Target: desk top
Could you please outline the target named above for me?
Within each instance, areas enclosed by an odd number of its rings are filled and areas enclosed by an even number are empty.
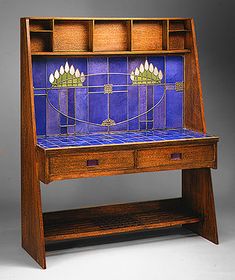
[[[210,135],[201,133],[186,129],[173,129],[171,130],[153,130],[149,131],[127,132],[120,132],[105,134],[74,135],[64,136],[65,135],[56,136],[38,137],[37,142],[40,147],[44,149],[56,148],[73,147],[83,147],[111,145],[121,145],[123,144],[157,142],[164,141],[179,140],[194,139],[207,138],[211,137]]]

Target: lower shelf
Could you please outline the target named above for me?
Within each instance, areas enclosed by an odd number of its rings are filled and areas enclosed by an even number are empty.
[[[44,222],[45,242],[93,237],[106,236],[123,233],[126,233],[150,230],[166,227],[171,227],[186,224],[196,223],[200,221],[200,217],[196,215],[184,207],[181,198],[173,199],[155,201],[123,204],[95,207],[83,209],[61,211],[44,213],[43,216]]]

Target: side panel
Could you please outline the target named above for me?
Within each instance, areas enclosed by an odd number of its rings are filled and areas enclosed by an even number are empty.
[[[187,29],[191,29],[191,32],[188,32],[185,43],[187,48],[191,49],[191,52],[185,55],[185,83],[184,116],[184,123],[186,128],[206,133],[206,127],[204,113],[204,108],[202,96],[202,91],[199,66],[198,53],[196,43],[196,37],[194,23],[192,19]]]
[[[29,20],[23,18],[21,21],[21,206],[22,240],[22,247],[39,263],[42,268],[46,268],[45,255],[45,248],[43,226],[42,215],[41,200],[40,187],[38,175],[36,152],[36,130],[34,108],[33,92],[31,58],[29,47],[30,44],[29,39]]]

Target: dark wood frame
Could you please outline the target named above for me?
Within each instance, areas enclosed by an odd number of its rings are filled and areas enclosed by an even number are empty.
[[[22,246],[39,264],[42,268],[46,268],[45,250],[47,242],[104,236],[115,236],[122,233],[133,233],[180,225],[184,226],[218,245],[218,237],[210,168],[217,168],[217,147],[218,137],[211,137],[200,139],[165,141],[154,143],[138,143],[122,145],[114,145],[94,147],[74,147],[45,150],[37,146],[32,71],[32,56],[73,56],[116,55],[145,55],[150,54],[163,55],[182,54],[185,58],[185,88],[184,111],[184,127],[193,130],[205,133],[206,130],[195,31],[193,19],[185,18],[153,18],[149,19],[113,18],[21,18],[21,162]],[[182,169],[182,197],[176,199],[96,207],[86,209],[70,210],[47,213],[42,213],[40,186],[40,181],[47,184],[55,180],[156,171]],[[136,43],[136,36],[143,31],[151,38],[151,30],[158,36],[160,43],[156,41],[156,49],[144,41]],[[121,38],[115,47],[111,40],[108,50],[103,49],[108,37],[108,32],[114,32]],[[73,34],[69,29],[76,30],[76,36],[87,42],[72,45],[70,50],[63,40],[67,37],[73,44]],[[98,40],[95,32],[96,24],[102,33]],[[63,23],[66,27],[66,34],[60,33],[63,28]],[[63,163],[66,159],[69,168],[65,169]],[[181,155],[175,158],[174,154]]]

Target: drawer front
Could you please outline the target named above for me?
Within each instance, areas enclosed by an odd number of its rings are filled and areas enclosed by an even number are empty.
[[[115,169],[119,169],[134,168],[134,151],[121,151],[119,152],[85,153],[80,154],[76,155],[67,155],[63,156],[51,157],[49,165],[50,173],[52,175],[72,174],[82,172],[98,171],[102,171]]]
[[[141,150],[137,152],[137,168],[160,167],[168,166],[169,169],[178,168],[189,168],[212,167],[215,160],[215,149],[214,145],[204,145],[200,146],[180,146],[166,147],[151,149]]]

